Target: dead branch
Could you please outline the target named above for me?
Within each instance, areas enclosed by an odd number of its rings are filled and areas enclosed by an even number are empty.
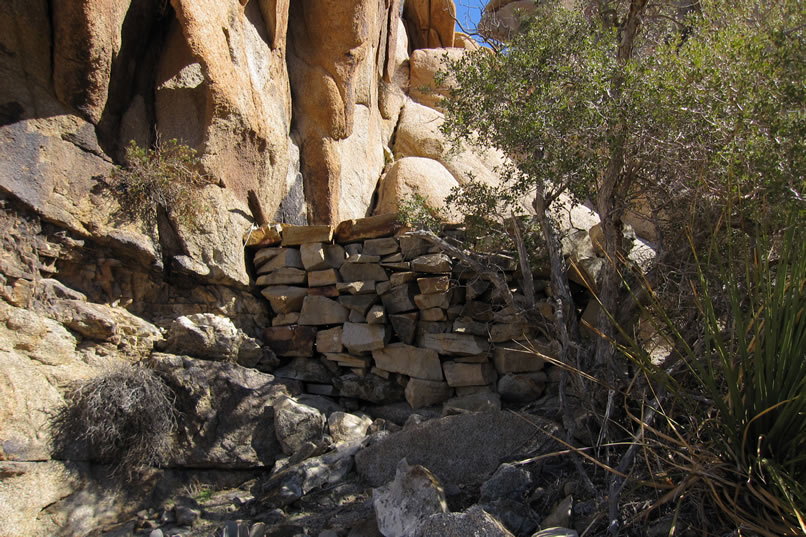
[[[507,305],[515,307],[514,298],[510,289],[505,279],[498,273],[469,255],[464,251],[450,244],[432,232],[423,230],[409,232],[409,235],[425,240],[434,245],[444,252],[468,265],[472,269],[481,274],[485,274],[496,289],[504,298]]]

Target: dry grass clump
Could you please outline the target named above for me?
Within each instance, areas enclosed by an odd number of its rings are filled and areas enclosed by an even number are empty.
[[[162,464],[169,452],[177,426],[174,394],[155,373],[141,365],[128,365],[118,367],[108,373],[73,385],[65,398],[65,404],[52,418],[51,426],[57,451],[68,451],[78,445],[86,445],[90,460],[113,465],[113,474],[122,474],[130,478],[136,475],[146,468]]]
[[[197,223],[203,208],[201,191],[204,186],[212,184],[212,179],[200,172],[202,166],[196,150],[173,139],[165,141],[158,139],[153,149],[140,147],[132,140],[126,149],[125,166],[116,168],[111,175],[113,193],[118,200],[123,212],[133,218],[138,218],[151,224],[156,222],[158,211],[163,211],[183,225],[191,226]]]

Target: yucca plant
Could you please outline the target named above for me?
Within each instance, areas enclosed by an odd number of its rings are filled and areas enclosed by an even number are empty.
[[[663,365],[653,364],[635,337],[622,328],[620,350],[645,371],[647,377],[670,392],[690,420],[698,424],[696,434],[684,436],[681,416],[665,412],[667,434],[641,424],[646,449],[658,455],[658,446],[666,445],[670,455],[655,457],[668,465],[653,472],[666,475],[677,473],[681,485],[672,489],[678,498],[685,488],[703,484],[713,501],[733,523],[766,536],[806,535],[806,314],[806,235],[794,215],[785,228],[774,233],[759,231],[750,236],[729,225],[718,226],[709,256],[695,256],[699,281],[690,282],[703,329],[697,337],[683,334],[644,278],[639,275],[643,290],[641,307],[675,350],[670,361],[684,365],[694,386]],[[663,498],[664,503],[673,500],[672,495]]]
[[[732,263],[738,252],[729,247],[729,262],[722,272],[721,289],[713,290],[698,261],[700,282],[697,300],[705,325],[705,347],[707,355],[700,360],[690,357],[692,368],[718,410],[721,437],[729,455],[746,478],[745,489],[767,508],[780,512],[781,522],[796,523],[805,532],[803,513],[806,508],[806,317],[806,238],[797,222],[793,221],[777,238],[760,233],[757,245],[746,249],[747,255],[742,263]],[[727,315],[720,315],[716,307],[715,292],[724,292],[729,302]],[[747,505],[748,513],[759,508]]]

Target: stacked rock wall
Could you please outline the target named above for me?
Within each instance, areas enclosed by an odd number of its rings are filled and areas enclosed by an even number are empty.
[[[521,402],[541,396],[547,380],[544,357],[556,357],[556,344],[538,337],[535,328],[526,323],[513,306],[507,306],[487,279],[420,238],[404,231],[391,214],[344,222],[334,229],[329,226],[299,226],[260,230],[252,241],[257,286],[270,303],[274,316],[264,333],[264,341],[286,364],[275,371],[276,376],[300,380],[309,393],[356,398],[378,404],[404,399],[414,408],[438,404],[453,397],[498,392],[502,399]],[[495,253],[495,262],[509,282],[514,280],[516,264],[513,258]]]

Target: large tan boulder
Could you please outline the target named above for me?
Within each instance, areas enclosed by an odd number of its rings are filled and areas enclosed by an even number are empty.
[[[0,64],[3,80],[0,91],[0,188],[50,222],[83,235],[123,235],[133,231],[118,223],[114,230],[106,228],[115,203],[102,198],[101,179],[111,170],[111,162],[102,149],[96,134],[98,127],[87,120],[99,120],[108,100],[106,86],[120,38],[120,28],[110,27],[120,16],[118,5],[108,4],[98,12],[96,21],[81,2],[63,2],[51,7],[45,0],[14,0],[7,4],[0,22]],[[141,235],[137,242],[151,242]],[[77,66],[74,61],[84,61],[88,63]]]
[[[454,31],[456,16],[456,8],[453,0],[407,0],[404,6],[404,17],[412,44],[413,49],[454,47]]]
[[[402,111],[395,139],[394,152],[397,157],[424,157],[437,160],[446,167],[460,184],[464,184],[472,177],[481,182],[492,185],[499,184],[500,178],[495,169],[503,164],[504,160],[501,154],[493,150],[475,147],[463,142],[459,148],[452,147],[451,143],[440,130],[444,118],[443,113],[408,99]]]
[[[272,217],[286,194],[293,147],[288,136],[291,115],[290,92],[286,71],[283,2],[276,3],[275,36],[270,40],[259,3],[173,2],[177,19],[166,19],[167,35],[158,50],[147,37],[159,18],[173,11],[158,12],[157,2],[118,3],[101,0],[71,0],[54,5],[50,14],[46,2],[15,1],[9,17],[0,22],[1,47],[14,53],[2,56],[0,68],[6,76],[0,92],[4,115],[0,132],[0,185],[48,221],[104,243],[138,244],[153,254],[161,249],[166,262],[174,255],[186,255],[199,267],[195,275],[226,283],[249,283],[239,242],[258,212]],[[220,183],[208,188],[200,196],[208,200],[210,222],[203,221],[199,229],[184,229],[174,224],[160,227],[159,240],[155,231],[116,217],[117,204],[108,195],[107,181],[112,159],[131,138],[148,145],[154,128],[164,138],[177,138],[199,150],[206,169]],[[153,256],[145,265],[163,262]],[[256,203],[248,204],[251,191]]]
[[[381,179],[378,203],[375,209],[375,214],[397,213],[400,201],[411,197],[415,192],[423,197],[431,207],[443,213],[448,212],[444,202],[445,197],[450,194],[452,188],[460,185],[450,172],[436,160],[418,157],[406,157],[393,163]]]
[[[444,81],[442,85],[437,85],[434,78],[438,72],[446,70],[447,61],[456,61],[467,51],[463,48],[448,48],[446,49],[420,49],[412,52],[410,60],[410,95],[412,99],[429,107],[439,109],[439,101],[447,96],[452,83],[450,79]]]
[[[461,32],[456,32],[454,40],[454,47],[458,48],[462,48],[470,51],[479,49],[481,47],[472,37],[465,33]]]
[[[384,145],[389,136],[385,136],[380,112],[360,103],[355,108],[355,128],[352,135],[336,144],[341,162],[340,193],[337,206],[340,219],[360,218],[366,216],[368,207],[376,187],[377,181],[385,164]]]

